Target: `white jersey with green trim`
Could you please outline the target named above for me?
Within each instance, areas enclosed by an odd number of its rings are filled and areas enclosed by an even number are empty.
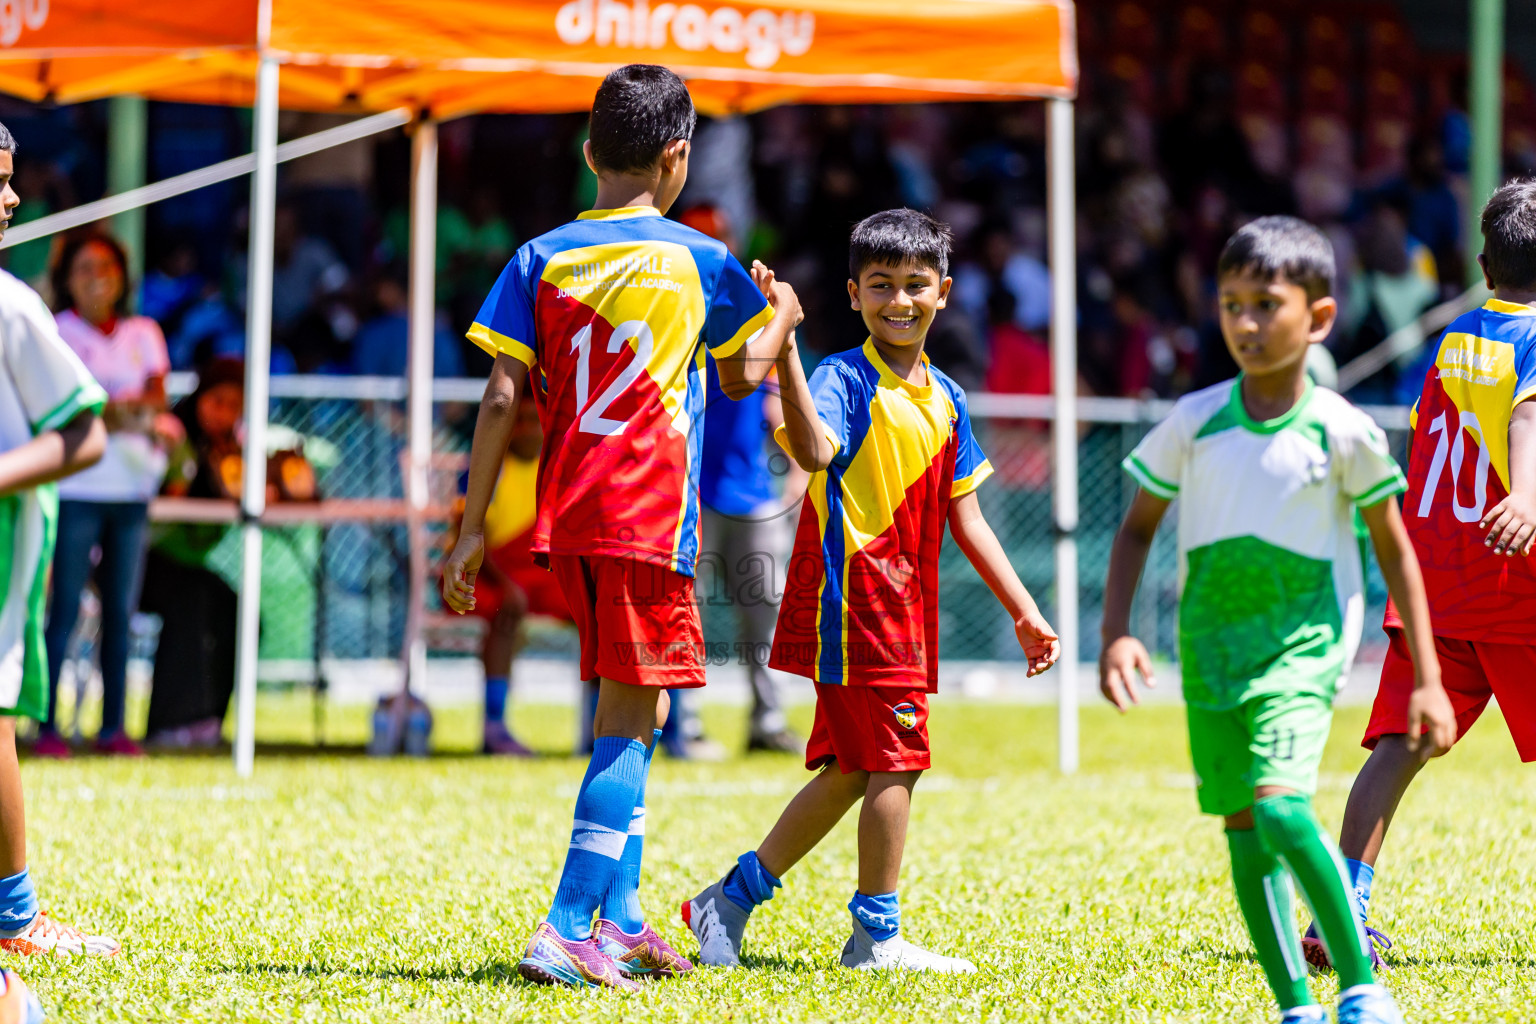
[[[43,433],[64,426],[86,409],[101,410],[107,396],[60,336],[52,315],[37,292],[9,273],[0,270],[0,452],[15,449]],[[41,625],[46,594],[47,564],[51,558],[57,506],[56,486],[50,484],[0,497],[0,579],[6,586],[0,610],[0,709],[16,709],[25,683],[35,687],[47,670],[41,646]]]
[[[1211,709],[1231,709],[1256,696],[1294,693],[1317,694],[1331,700],[1358,647],[1363,625],[1363,538],[1356,511],[1401,493],[1407,485],[1379,427],[1362,411],[1331,390],[1310,384],[1295,406],[1279,418],[1258,422],[1244,408],[1238,378],[1183,397],[1125,460],[1123,466],[1149,494],[1177,502],[1180,605],[1180,657],[1185,698],[1190,704]]]

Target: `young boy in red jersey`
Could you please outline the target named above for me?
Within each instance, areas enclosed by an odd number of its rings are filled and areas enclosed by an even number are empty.
[[[873,215],[853,228],[848,293],[871,335],[861,348],[831,356],[806,380],[792,337],[777,362],[785,420],[775,436],[811,478],[792,554],[769,665],[816,681],[817,706],[805,764],[820,773],[793,799],[760,847],[741,856],[727,875],[682,906],[683,917],[699,940],[701,963],[738,966],[744,928],[753,909],[772,897],[782,875],[806,856],[860,798],[858,887],[849,905],[854,921],[840,960],[846,967],[972,972],[970,961],[921,949],[901,936],[897,888],[913,787],[930,762],[927,728],[928,694],[937,688],[938,560],[946,521],[956,542],[1009,613],[1032,676],[1052,666],[1061,648],[982,515],[974,491],[992,471],[971,431],[964,392],[923,355],[926,334],[949,293],[950,230],[920,212],[895,210]],[[772,272],[758,271],[762,283],[771,284]]]
[[[1485,249],[1479,258],[1492,299],[1454,321],[1445,332],[1415,410],[1404,517],[1425,581],[1443,684],[1455,711],[1458,737],[1471,727],[1495,695],[1523,762],[1536,761],[1536,485],[1536,311],[1536,178],[1504,184],[1491,198],[1480,217]],[[1426,760],[1406,740],[1413,671],[1398,609],[1389,602],[1385,624],[1391,642],[1363,745],[1373,751],[1351,790],[1339,841],[1364,922],[1376,863],[1395,809]],[[1311,963],[1327,967],[1327,954],[1311,930],[1303,943]],[[1392,944],[1380,931],[1366,927],[1374,943],[1386,947]]]
[[[530,941],[518,970],[533,982],[635,989],[637,976],[668,976],[693,969],[644,920],[637,893],[644,834],[644,784],[658,726],[667,714],[666,688],[703,686],[702,635],[692,587],[699,544],[698,439],[705,398],[705,348],[714,356],[726,395],[740,399],[761,385],[801,312],[792,288],[775,281],[765,294],[721,243],[662,216],[682,190],[696,117],[687,88],[673,72],[655,65],[630,65],[608,74],[595,96],[585,158],[598,179],[597,208],[519,248],[493,288],[468,336],[496,356],[473,441],[462,533],[445,569],[443,600],[459,613],[473,609],[475,580],[484,556],[484,519],[525,384],[537,400],[544,431],[537,481],[538,503],[531,550],[554,573],[581,635],[581,677],[601,679],[592,758],[578,794],[566,861],[550,912]]]

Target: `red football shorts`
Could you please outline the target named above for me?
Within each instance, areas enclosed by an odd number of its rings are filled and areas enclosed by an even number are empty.
[[[555,575],[551,572],[533,565],[528,555],[526,539],[516,542],[486,552],[485,561],[493,566],[511,586],[504,586],[501,579],[482,572],[476,579],[475,594],[476,604],[472,614],[493,621],[504,606],[516,603],[517,596],[508,591],[515,587],[523,600],[523,613],[574,621]]]
[[[705,683],[702,630],[694,595],[694,580],[641,559],[550,554],[549,565],[560,586],[580,636],[580,674],[583,679],[605,678],[633,685],[672,688],[702,687]]]
[[[835,760],[844,774],[857,770],[888,772],[926,770],[931,767],[928,728],[928,692],[921,688],[841,686],[818,683],[814,724],[807,744],[806,766],[813,771]]]
[[[1472,641],[1435,636],[1435,643],[1443,684],[1456,715],[1458,740],[1478,719],[1491,697],[1496,696],[1522,762],[1536,761],[1536,646]],[[1413,666],[1403,630],[1389,627],[1389,647],[1369,724],[1361,745],[1372,750],[1381,736],[1406,733],[1408,704],[1413,688]]]

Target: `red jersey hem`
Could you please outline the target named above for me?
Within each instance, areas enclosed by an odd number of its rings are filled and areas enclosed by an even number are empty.
[[[829,683],[817,677],[815,667],[802,664],[785,662],[770,654],[768,668],[806,678],[821,685],[840,686],[859,688],[895,688],[909,690],[922,690],[927,693],[938,693],[937,680],[931,680],[924,676],[898,675],[894,673],[877,675],[868,679],[846,679],[841,683]]]
[[[612,542],[600,542],[580,547],[553,547],[545,540],[535,537],[530,546],[534,564],[547,569],[550,556],[571,557],[637,558],[659,565],[688,578],[696,578],[695,560],[685,558],[670,550],[658,550],[639,547],[632,543]]]

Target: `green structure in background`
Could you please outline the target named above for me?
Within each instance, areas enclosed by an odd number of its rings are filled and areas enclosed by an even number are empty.
[[[1468,92],[1469,111],[1471,126],[1467,243],[1467,282],[1469,286],[1482,285],[1483,279],[1476,258],[1480,250],[1480,212],[1489,197],[1502,181],[1502,86],[1504,47],[1504,0],[1470,0],[1471,17]]]
[[[114,96],[109,99],[109,137],[108,144],[107,193],[112,196],[146,184],[147,154],[147,100],[137,96]],[[111,226],[112,234],[122,243],[128,256],[130,281],[142,282],[144,270],[145,208],[139,207],[114,216]]]

